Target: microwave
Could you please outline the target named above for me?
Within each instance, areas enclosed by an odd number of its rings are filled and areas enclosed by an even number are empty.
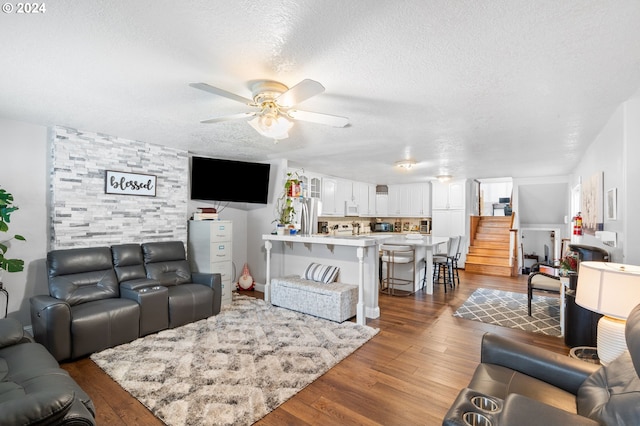
[[[345,216],[359,216],[359,212],[358,205],[355,203],[351,201],[346,201],[345,204]]]
[[[389,223],[381,222],[383,223],[375,223],[373,227],[373,231],[376,232],[393,232],[393,224]]]

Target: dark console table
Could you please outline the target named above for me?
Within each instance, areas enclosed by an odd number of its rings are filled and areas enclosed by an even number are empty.
[[[571,348],[580,346],[597,347],[597,324],[602,315],[584,308],[576,304],[575,300],[578,274],[571,274],[569,288],[565,293],[565,344]]]

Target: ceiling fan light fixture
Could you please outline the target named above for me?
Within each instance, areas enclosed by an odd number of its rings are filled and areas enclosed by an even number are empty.
[[[406,159],[408,160],[404,160],[398,161],[395,163],[395,165],[400,168],[407,169],[407,170],[412,168],[416,163],[414,160]]]
[[[248,122],[259,134],[272,139],[277,140],[285,139],[289,137],[288,132],[292,127],[293,123],[285,117],[274,112],[269,112],[258,116]]]

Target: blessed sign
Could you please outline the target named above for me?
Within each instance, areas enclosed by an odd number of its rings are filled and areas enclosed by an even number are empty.
[[[152,175],[129,173],[113,171],[106,170],[105,192],[111,194],[139,195],[156,197],[156,176]]]

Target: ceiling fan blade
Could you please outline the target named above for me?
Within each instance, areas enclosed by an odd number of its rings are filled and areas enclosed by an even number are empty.
[[[338,116],[313,112],[296,110],[290,110],[286,113],[291,117],[297,120],[306,121],[327,125],[335,127],[344,127],[349,123],[349,119],[345,117]]]
[[[210,119],[199,121],[202,123],[214,123],[232,120],[251,117],[256,115],[256,112],[247,112],[243,113],[239,113],[225,116],[215,117]]]
[[[254,101],[250,99],[227,91],[204,83],[191,83],[190,86],[211,93],[231,99],[248,105],[253,105]]]
[[[276,98],[277,104],[286,108],[297,104],[311,97],[321,93],[326,89],[319,82],[309,79],[305,79],[289,89]]]

